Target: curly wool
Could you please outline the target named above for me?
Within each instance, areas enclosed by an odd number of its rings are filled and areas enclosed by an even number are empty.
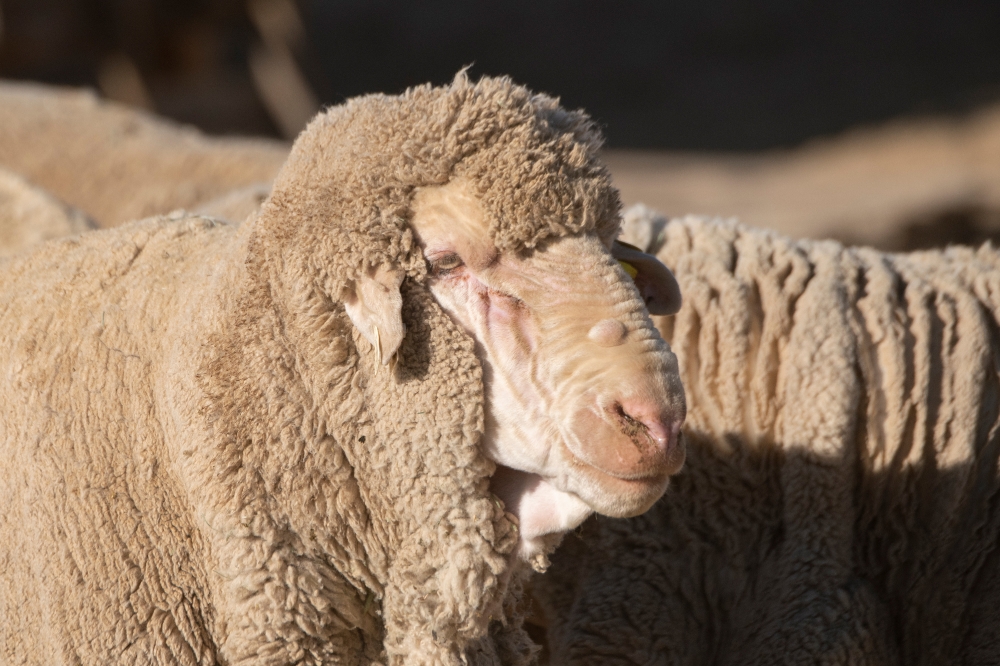
[[[419,87],[399,97],[371,96],[351,101],[318,117],[301,136],[260,214],[238,227],[195,216],[153,219],[47,245],[0,268],[0,366],[8,379],[0,388],[0,440],[9,472],[0,477],[0,552],[5,585],[0,588],[0,654],[10,663],[117,662],[204,664],[528,664],[535,650],[520,625],[519,572],[510,558],[518,533],[487,489],[494,466],[477,449],[483,426],[482,372],[471,340],[436,303],[423,283],[424,263],[407,226],[414,189],[458,177],[470,179],[482,194],[500,246],[527,249],[552,235],[585,231],[614,234],[619,203],[605,170],[595,160],[600,141],[589,120],[502,78],[471,82],[461,73],[449,87]],[[393,373],[376,365],[368,344],[349,322],[340,299],[360,273],[377,265],[405,269],[403,317],[407,330]]]
[[[1000,651],[1000,269],[1000,252],[990,246],[895,255],[828,242],[794,241],[733,223],[688,218],[668,223],[660,258],[674,271],[685,297],[682,311],[659,325],[677,356],[690,405],[685,431],[689,460],[665,497],[647,514],[623,522],[598,517],[556,554],[550,574],[536,582],[534,591],[551,623],[549,635],[553,664],[949,664],[993,662]]]
[[[415,188],[461,178],[473,184],[490,223],[490,236],[500,251],[530,250],[549,237],[590,231],[608,239],[618,231],[620,202],[607,170],[597,159],[602,140],[594,124],[584,113],[564,111],[554,99],[514,85],[507,78],[485,78],[473,85],[462,71],[449,88],[417,87],[398,97],[375,95],[360,97],[317,117],[300,135],[262,210],[268,246],[284,253],[281,262],[306,261],[295,269],[322,278],[326,293],[339,294],[362,266],[402,265],[411,277],[422,278],[425,263],[407,228],[409,203]],[[330,225],[332,211],[365,224]],[[313,250],[305,258],[292,258],[287,254],[304,245]],[[268,219],[297,221],[294,225],[267,224]],[[404,123],[411,131],[398,131]]]

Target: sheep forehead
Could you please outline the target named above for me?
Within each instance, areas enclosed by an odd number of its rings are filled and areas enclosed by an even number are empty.
[[[495,258],[497,251],[489,235],[489,224],[482,206],[469,183],[459,180],[445,185],[423,188],[415,194],[412,227],[428,253],[446,249],[457,250],[472,267],[477,268],[476,264],[485,264]]]
[[[463,180],[454,180],[445,185],[425,187],[418,190],[414,198],[412,226],[428,257],[447,251],[457,252],[473,271],[481,271],[497,263],[501,254],[489,233],[489,221],[472,184]],[[506,256],[502,263],[515,270],[514,274],[507,272],[507,277],[518,275],[530,282],[545,283],[553,287],[558,286],[561,278],[570,278],[573,284],[579,286],[586,272],[579,271],[581,265],[599,261],[609,243],[593,234],[584,234],[563,237],[548,246],[545,252],[535,255],[535,261],[514,255]],[[493,279],[503,281],[503,274],[493,273]]]

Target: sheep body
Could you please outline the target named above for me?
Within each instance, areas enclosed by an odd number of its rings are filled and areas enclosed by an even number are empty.
[[[475,435],[481,415],[475,399],[479,370],[466,361],[435,358],[464,346],[454,330],[435,335],[413,310],[431,305],[411,294],[408,323],[412,334],[437,348],[429,363],[444,362],[454,374],[428,397],[416,396],[418,383],[398,385],[366,359],[382,404],[365,408],[348,379],[329,375],[342,412],[323,418],[294,379],[294,357],[278,345],[259,343],[276,321],[255,319],[241,347],[261,373],[262,409],[276,429],[267,452],[213,443],[202,415],[206,409],[204,374],[210,372],[202,347],[215,336],[226,339],[226,314],[219,309],[220,285],[239,281],[240,268],[228,260],[246,240],[230,225],[183,213],[43,245],[37,252],[11,260],[2,272],[5,386],[0,431],[6,460],[0,500],[12,510],[0,522],[5,588],[0,598],[6,662],[15,663],[105,663],[111,654],[122,663],[205,664],[220,660],[218,637],[247,634],[229,642],[224,656],[235,663],[374,662],[382,659],[382,612],[394,558],[427,556],[427,545],[396,543],[398,507],[384,506],[370,493],[386,492],[386,501],[408,502],[388,490],[395,482],[389,469],[366,483],[344,458],[386,455],[375,443],[382,437],[402,456],[406,439],[431,450],[449,437]],[[425,503],[419,519],[442,530],[453,520],[498,531],[498,553],[467,543],[468,580],[450,581],[476,602],[476,559],[498,572],[507,569],[503,552],[513,546],[515,533],[487,496],[475,499],[476,478],[488,476],[489,468],[472,447],[442,455],[447,463],[467,468],[453,478],[434,477],[435,492],[417,488]],[[358,364],[348,332],[331,320],[331,356],[349,366]],[[349,435],[329,440],[327,419],[355,417]],[[431,646],[405,645],[411,663],[437,663]],[[267,512],[268,505],[293,497],[305,505],[298,513]],[[463,510],[440,502],[442,490],[467,496]],[[412,624],[435,605],[411,600]],[[380,407],[402,420],[392,426],[371,417]],[[267,385],[265,377],[272,360],[286,374]],[[417,420],[443,439],[423,441]],[[376,545],[385,539],[402,550],[394,553]],[[427,466],[410,456],[401,464]],[[408,419],[397,404],[413,408]],[[256,654],[271,644],[275,654]]]
[[[1000,652],[1000,327],[1000,252],[989,246],[895,255],[828,242],[795,241],[728,222],[688,218],[669,222],[659,258],[675,272],[685,298],[681,312],[659,325],[678,357],[689,406],[686,429],[688,463],[664,498],[648,514],[621,522],[598,517],[564,542],[549,573],[533,585],[549,623],[550,650],[555,664],[794,664],[993,663]]]
[[[528,664],[534,648],[520,626],[516,525],[488,490],[494,466],[479,450],[484,418],[482,369],[472,339],[441,309],[426,286],[426,264],[406,222],[415,190],[459,177],[476,189],[496,247],[515,252],[569,232],[613,236],[619,199],[597,157],[601,138],[587,117],[501,78],[472,83],[461,72],[450,87],[417,87],[398,97],[371,95],[319,115],[298,139],[261,211],[239,226],[181,213],[46,243],[0,265],[0,497],[0,661],[11,663],[267,664]],[[382,368],[345,312],[344,299],[356,280],[378,266],[401,272],[405,331],[393,370]]]

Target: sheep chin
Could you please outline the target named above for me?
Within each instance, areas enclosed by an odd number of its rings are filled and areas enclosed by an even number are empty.
[[[562,535],[580,525],[595,511],[577,496],[558,489],[540,475],[499,465],[491,480],[491,489],[504,503],[507,510],[515,515],[519,523],[520,542],[515,556],[528,562],[537,570],[544,570],[548,563],[548,556],[561,540]]]

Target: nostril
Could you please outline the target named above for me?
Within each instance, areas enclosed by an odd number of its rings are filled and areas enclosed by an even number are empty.
[[[623,433],[638,443],[637,438],[643,438],[651,441],[659,448],[664,450],[669,449],[678,438],[680,424],[676,423],[669,427],[665,424],[665,420],[658,414],[658,410],[649,409],[644,406],[634,405],[626,406],[620,403],[616,402],[612,410],[619,422]]]

